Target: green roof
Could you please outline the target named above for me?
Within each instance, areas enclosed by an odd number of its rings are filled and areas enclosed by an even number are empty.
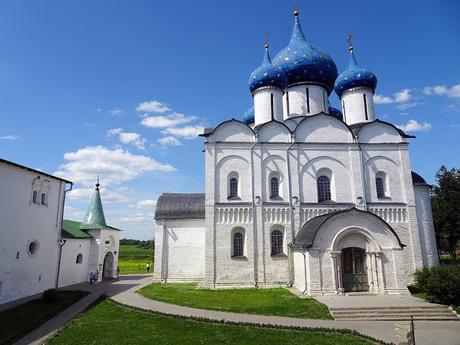
[[[76,238],[81,239],[88,238],[92,238],[92,236],[91,236],[84,231],[80,229],[80,222],[69,220],[63,220],[62,229],[61,233],[63,238]]]
[[[123,230],[108,226],[102,226],[95,224],[84,224],[80,222],[69,220],[64,220],[62,227],[62,237],[67,238],[77,238],[81,239],[88,238],[92,238],[92,236],[85,231],[87,230],[104,230],[121,231]]]
[[[82,229],[88,229],[89,225],[91,229],[95,229],[94,225],[98,226],[98,228],[107,227],[106,223],[103,209],[99,189],[99,181],[96,185],[96,188],[94,192],[81,226]]]

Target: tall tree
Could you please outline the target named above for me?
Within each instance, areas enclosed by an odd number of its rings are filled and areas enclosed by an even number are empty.
[[[437,185],[433,186],[431,192],[431,200],[435,230],[439,246],[441,250],[450,252],[452,256],[456,260],[456,250],[460,241],[460,169],[455,169],[449,170],[443,165],[436,175],[436,181]]]

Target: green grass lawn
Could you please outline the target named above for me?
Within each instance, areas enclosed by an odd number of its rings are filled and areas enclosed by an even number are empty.
[[[59,301],[52,303],[46,303],[41,298],[2,312],[0,312],[0,323],[1,327],[0,338],[0,344],[8,344],[12,343],[28,333],[56,315],[61,311],[65,309],[86,295],[87,295],[87,292],[79,291],[58,291]]]
[[[133,274],[146,273],[146,264],[149,263],[151,267],[150,272],[151,274],[153,271],[153,266],[152,257],[153,249],[151,248],[149,249],[143,248],[137,245],[127,244],[123,245],[120,245],[118,266],[120,267],[120,274]]]
[[[267,344],[287,344],[332,345],[347,344],[352,345],[375,344],[375,342],[363,338],[357,335],[328,331],[291,330],[222,324],[201,322],[165,316],[153,313],[139,311],[123,307],[106,300],[97,305],[72,322],[48,341],[48,344],[145,344],[168,345],[218,344],[222,345],[229,344],[246,344],[250,345]]]
[[[199,289],[196,284],[164,284],[154,283],[141,288],[138,292],[145,297],[169,303],[198,308],[243,313],[265,315],[285,316],[301,318],[320,319],[333,319],[326,306],[312,298],[300,298],[284,288],[264,289],[235,289],[213,290]]]

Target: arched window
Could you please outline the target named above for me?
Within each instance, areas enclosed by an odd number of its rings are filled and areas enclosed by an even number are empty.
[[[230,180],[229,185],[229,198],[234,198],[238,196],[238,180],[236,177],[232,177]]]
[[[83,260],[83,255],[80,253],[79,253],[76,258],[76,264],[82,264]]]
[[[279,197],[279,179],[276,177],[272,177],[270,181],[270,197],[273,198]]]
[[[376,186],[377,197],[380,198],[384,198],[386,197],[385,188],[385,180],[384,176],[380,175],[382,176],[377,176],[375,180]]]
[[[279,230],[273,230],[271,234],[271,255],[281,254],[283,251],[283,235],[281,231]]]
[[[46,198],[47,200],[46,195],[47,197],[46,193],[42,193],[41,196],[41,204],[43,205],[47,205],[47,201]]]
[[[322,175],[317,178],[317,184],[318,202],[322,202],[324,201],[331,200],[331,194],[330,181],[329,177]]]
[[[33,191],[33,203],[37,204],[39,203],[38,200],[38,191]]]
[[[233,254],[232,256],[236,257],[240,257],[244,255],[244,237],[242,233],[240,232],[235,232],[233,235]]]

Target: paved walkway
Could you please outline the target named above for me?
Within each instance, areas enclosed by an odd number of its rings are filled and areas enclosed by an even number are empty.
[[[395,321],[342,321],[320,320],[301,319],[286,317],[264,316],[205,310],[174,305],[148,299],[136,293],[139,288],[151,282],[151,276],[141,275],[122,276],[119,281],[101,283],[95,287],[91,287],[91,294],[40,327],[18,343],[21,344],[41,344],[44,339],[82,311],[103,293],[120,303],[139,308],[173,315],[190,316],[215,320],[222,320],[241,323],[256,323],[270,325],[335,328],[336,329],[352,329],[362,333],[387,342],[400,343],[395,331]],[[460,345],[460,322],[428,321],[417,321],[415,324],[417,345],[432,345],[436,344],[451,345]],[[88,284],[76,286],[87,290]],[[347,296],[343,298],[356,297],[375,297],[373,296]]]

